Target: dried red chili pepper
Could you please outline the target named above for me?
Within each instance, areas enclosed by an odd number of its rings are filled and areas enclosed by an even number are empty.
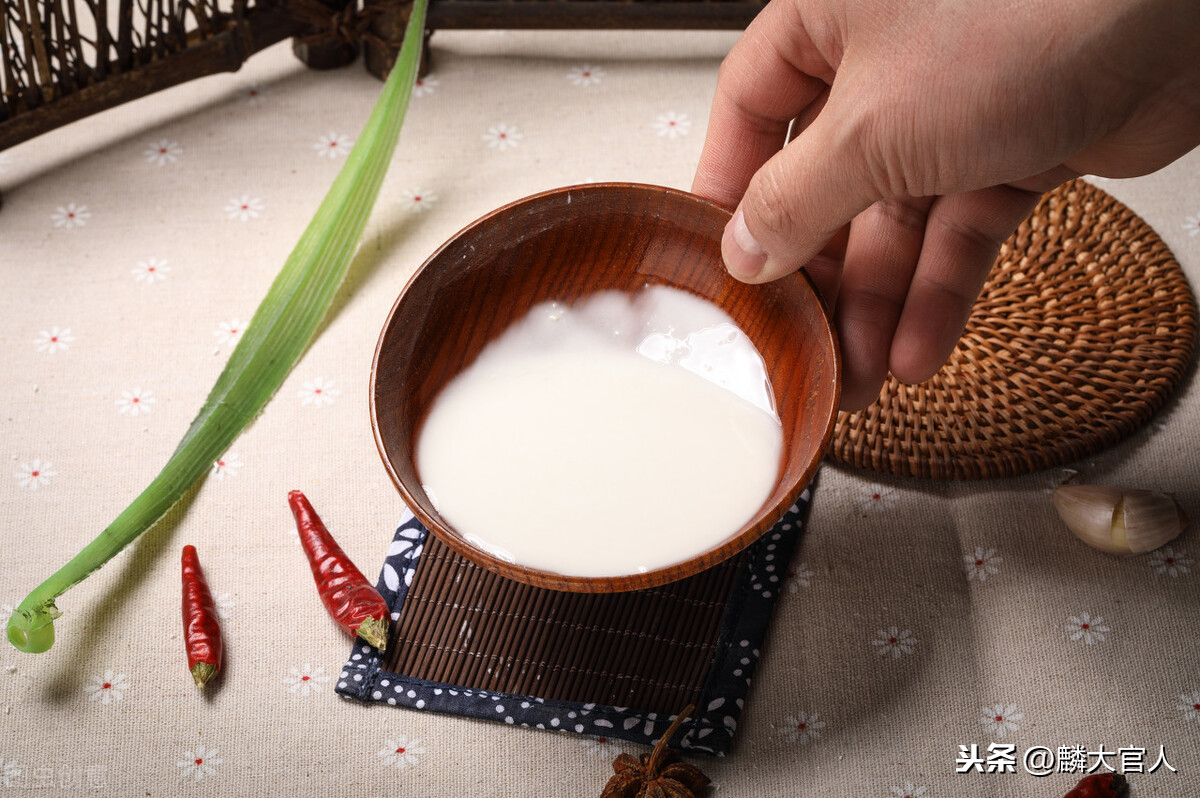
[[[200,565],[196,548],[191,545],[185,545],[182,552],[182,608],[184,628],[184,636],[189,668],[197,686],[202,689],[219,671],[222,659],[223,645],[217,609]]]
[[[300,541],[308,558],[323,603],[334,620],[345,630],[362,638],[382,652],[386,647],[390,611],[385,601],[352,562],[334,540],[324,524],[302,492],[292,490],[287,497],[297,525]]]
[[[1128,783],[1123,775],[1115,773],[1093,774],[1084,778],[1064,798],[1128,798],[1130,791]]]

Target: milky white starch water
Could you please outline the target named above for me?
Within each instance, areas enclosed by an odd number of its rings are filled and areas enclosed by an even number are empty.
[[[558,303],[541,304],[484,349],[479,358],[439,394],[417,439],[417,466],[423,486],[445,520],[472,544],[511,562],[570,576],[620,576],[674,565],[725,541],[759,510],[775,485],[782,448],[782,432],[762,358],[749,340],[721,309],[678,289],[654,285],[635,295],[612,292],[597,294],[568,307]]]

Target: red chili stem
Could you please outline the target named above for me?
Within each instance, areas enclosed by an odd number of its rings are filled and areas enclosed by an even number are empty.
[[[201,690],[217,674],[221,665],[223,646],[218,613],[204,574],[201,568],[196,548],[187,544],[182,551],[182,610],[184,629],[184,638],[189,668],[197,685]]]
[[[1092,774],[1081,780],[1064,798],[1128,798],[1130,794],[1128,782],[1123,775],[1115,773]]]
[[[390,611],[385,601],[338,545],[302,491],[290,491],[288,498],[296,523],[301,544],[308,558],[321,599],[332,618],[346,631],[362,638],[381,651],[385,649]]]

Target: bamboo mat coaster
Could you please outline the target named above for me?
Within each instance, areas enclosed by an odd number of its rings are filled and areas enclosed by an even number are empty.
[[[927,383],[907,387],[890,378],[876,403],[862,412],[840,414],[828,455],[832,461],[888,474],[937,479],[970,479],[1013,476],[1078,461],[1113,445],[1144,425],[1178,386],[1191,360],[1197,331],[1197,305],[1179,264],[1153,230],[1127,207],[1094,186],[1078,179],[1049,193],[1003,247],[961,341],[944,368]]]
[[[526,586],[482,569],[453,552],[410,515],[396,531],[377,586],[391,608],[393,621],[385,653],[357,641],[335,687],[346,698],[485,719],[508,724],[652,744],[682,708],[695,706],[679,746],[695,752],[722,755],[729,751],[777,597],[786,589],[788,565],[808,512],[811,492],[807,489],[770,531],[741,554],[693,577],[653,589],[614,594],[567,593]]]

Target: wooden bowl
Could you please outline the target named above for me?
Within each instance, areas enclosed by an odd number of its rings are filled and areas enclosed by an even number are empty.
[[[840,358],[827,310],[804,273],[760,286],[742,284],[727,275],[720,258],[720,238],[730,211],[702,198],[669,188],[619,183],[569,187],[538,194],[502,207],[466,227],[436,251],[416,272],[392,308],[377,344],[371,376],[372,426],[383,462],[405,501],[422,523],[454,550],[480,566],[533,586],[581,592],[611,592],[648,588],[698,573],[746,548],[774,524],[812,478],[832,435],[840,394]],[[784,432],[783,454],[775,488],[758,512],[720,544],[673,566],[619,577],[588,577],[563,575],[506,562],[470,544],[442,518],[421,485],[415,462],[416,439],[426,413],[443,386],[474,360],[482,348],[536,304],[551,300],[569,303],[599,290],[637,290],[647,283],[675,285],[714,303],[726,311],[757,347],[765,361]]]

